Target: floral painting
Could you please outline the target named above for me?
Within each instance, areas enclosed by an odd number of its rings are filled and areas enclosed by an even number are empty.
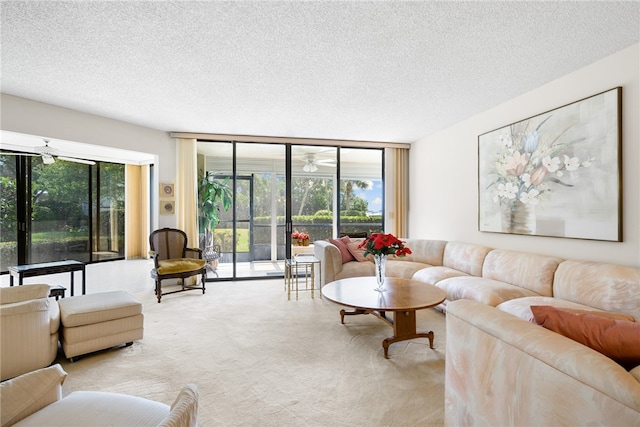
[[[620,126],[621,88],[616,88],[481,135],[478,139],[479,179],[479,231],[600,240],[621,241],[621,194],[620,190],[621,164],[621,131]]]

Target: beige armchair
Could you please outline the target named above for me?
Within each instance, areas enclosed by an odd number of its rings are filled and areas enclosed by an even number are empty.
[[[40,368],[48,366],[55,360],[58,350],[58,331],[60,323],[60,313],[58,305],[55,300],[49,298],[50,286],[45,284],[35,284],[0,288],[0,381]]]
[[[68,374],[57,364],[52,366],[34,371],[4,382],[0,384],[1,427],[16,426],[90,426],[94,427],[105,426],[140,426],[191,427],[197,425],[198,394],[197,386],[191,384],[184,386],[171,406],[144,398],[123,394],[94,391],[76,391],[62,398],[62,385]]]

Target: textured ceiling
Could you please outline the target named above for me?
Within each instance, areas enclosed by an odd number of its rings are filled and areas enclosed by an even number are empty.
[[[167,131],[412,142],[526,92],[640,41],[639,2],[413,2],[395,1],[365,2],[321,1],[317,2],[73,1],[1,1],[2,69],[1,92]]]

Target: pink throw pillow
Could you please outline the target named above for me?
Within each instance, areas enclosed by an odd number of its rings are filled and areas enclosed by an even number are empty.
[[[372,255],[367,255],[367,257],[364,256],[365,248],[357,248],[365,239],[355,239],[346,244],[349,251],[357,261],[361,262],[368,261],[373,261]]]
[[[327,240],[333,244],[339,249],[341,256],[343,264],[351,261],[355,260],[351,253],[347,247],[347,243],[351,240],[347,237],[343,237],[339,239],[333,239],[331,238]]]
[[[548,329],[574,340],[597,351],[610,358],[628,370],[640,365],[640,323],[607,318],[592,314],[576,314],[561,310],[551,306],[531,306],[532,312],[537,323]]]
[[[636,321],[634,317],[628,314],[611,312],[603,311],[592,310],[573,308],[563,307],[549,306],[561,311],[574,314],[589,314],[600,317],[605,318],[616,320],[624,320],[632,322]],[[541,307],[546,307],[545,305]]]

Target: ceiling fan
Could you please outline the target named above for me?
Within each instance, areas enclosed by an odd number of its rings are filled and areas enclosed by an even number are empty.
[[[2,152],[1,155],[16,155],[37,156],[41,156],[42,160],[44,164],[53,164],[55,161],[54,156],[59,160],[68,161],[72,162],[85,164],[90,165],[95,165],[94,161],[58,155],[58,151],[54,148],[49,146],[49,139],[43,139],[45,146],[34,147],[35,153]]]
[[[318,159],[315,153],[305,153],[303,160],[304,164],[303,167],[303,171],[308,172],[314,172],[318,170],[318,165],[332,167],[336,167],[337,163],[335,159],[330,158],[322,159]]]

